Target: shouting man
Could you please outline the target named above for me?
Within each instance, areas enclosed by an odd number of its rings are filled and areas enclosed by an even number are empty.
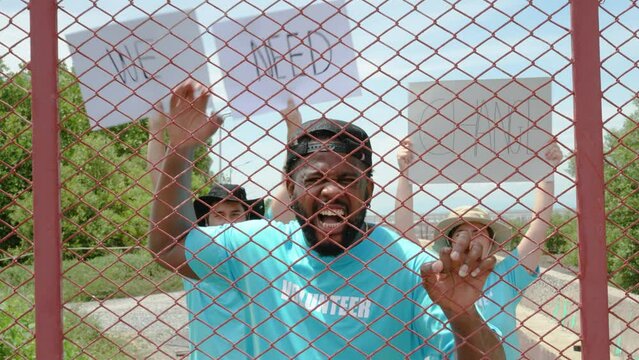
[[[287,189],[297,220],[286,224],[276,221],[256,220],[221,226],[196,227],[190,192],[194,150],[211,136],[221,124],[220,118],[207,116],[204,108],[210,94],[204,87],[187,81],[173,92],[168,126],[169,144],[153,205],[150,247],[161,264],[189,278],[213,299],[220,296],[218,286],[208,286],[224,279],[230,288],[243,294],[232,319],[245,325],[245,332],[230,338],[231,348],[219,348],[217,322],[198,327],[200,342],[193,344],[192,358],[225,358],[229,357],[319,359],[323,358],[436,359],[454,356],[458,359],[502,359],[504,355],[498,335],[488,326],[474,306],[482,294],[482,287],[495,263],[495,257],[482,258],[483,249],[476,243],[471,246],[468,234],[461,232],[452,246],[441,249],[438,261],[416,245],[384,227],[367,224],[364,219],[373,194],[371,143],[366,132],[353,124],[324,118],[302,124],[300,131],[289,141],[285,168]]]

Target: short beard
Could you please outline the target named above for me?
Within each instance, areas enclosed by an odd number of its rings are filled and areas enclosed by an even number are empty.
[[[301,215],[303,212],[296,201],[291,207],[295,214],[297,220],[300,225],[306,241],[309,247],[316,251],[320,256],[331,256],[335,257],[343,253],[347,249],[359,240],[364,232],[363,228],[364,222],[366,216],[367,208],[365,207],[354,215],[353,222],[349,221],[348,224],[342,232],[342,243],[338,244],[331,241],[327,241],[320,243],[315,233],[314,226],[307,222]]]

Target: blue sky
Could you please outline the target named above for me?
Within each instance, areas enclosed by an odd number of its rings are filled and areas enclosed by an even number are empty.
[[[352,20],[354,46],[360,53],[358,65],[363,91],[361,96],[348,98],[341,104],[336,101],[301,107],[303,119],[313,119],[321,113],[345,120],[354,120],[371,134],[377,163],[374,179],[380,192],[375,197],[373,208],[382,215],[393,209],[394,180],[397,175],[395,150],[399,140],[407,134],[407,122],[400,116],[409,99],[406,90],[410,82],[440,80],[466,80],[471,77],[494,78],[551,76],[553,80],[553,130],[568,153],[573,148],[572,109],[571,41],[568,32],[570,25],[570,10],[565,1],[534,1],[514,0],[408,1],[393,0],[374,3],[378,9],[363,1],[350,1],[345,9]],[[604,1],[599,15],[602,31],[601,54],[605,70],[602,74],[602,86],[604,90],[603,115],[607,128],[615,128],[633,108],[628,102],[637,94],[639,71],[633,64],[639,59],[639,40],[635,35],[639,26],[639,8],[629,0]],[[232,172],[233,182],[245,182],[251,196],[259,196],[279,182],[285,129],[278,114],[272,113],[251,118],[252,124],[230,118],[221,134],[225,138],[222,145],[222,169],[231,161],[242,166]],[[449,207],[481,201],[484,206],[496,210],[532,205],[531,196],[523,196],[532,188],[530,183],[503,184],[503,191],[495,191],[495,184],[439,185],[424,185],[415,202],[416,212],[429,212],[443,204]],[[143,12],[124,0],[95,1],[96,9],[90,0],[60,1],[59,29],[64,33],[98,26],[115,20],[122,21],[144,16]],[[14,69],[20,61],[29,59],[27,32],[28,14],[22,1],[0,0],[0,51],[3,61]],[[211,24],[225,16],[238,18],[291,7],[308,5],[309,1],[255,1],[238,5],[228,1],[210,1],[206,3],[185,0],[179,2],[179,9],[196,8],[197,19],[203,24]],[[559,201],[564,206],[575,207],[574,181],[566,175],[564,165],[557,177],[557,193],[563,193]],[[145,11],[174,11],[165,1],[148,0],[133,3]],[[215,51],[211,36],[204,37],[206,50]],[[68,58],[68,46],[60,42],[60,58]],[[213,71],[210,76],[215,79],[222,75]],[[614,22],[618,16],[623,26]],[[265,137],[264,128],[271,129]]]

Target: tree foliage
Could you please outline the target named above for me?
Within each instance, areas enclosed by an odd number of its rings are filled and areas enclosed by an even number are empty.
[[[607,219],[606,234],[608,245],[608,269],[614,282],[626,289],[639,293],[639,148],[639,99],[634,103],[637,107],[634,113],[629,116],[621,127],[608,133],[606,137],[606,147],[604,173],[606,185],[605,204]]]
[[[103,130],[92,131],[83,106],[83,102],[77,80],[70,71],[62,66],[59,72],[59,109],[60,131],[62,239],[65,247],[126,246],[139,244],[145,240],[148,229],[148,216],[152,193],[147,169],[146,148],[148,137],[146,121],[138,121]],[[31,158],[31,143],[30,74],[25,69],[17,73],[9,73],[4,69],[5,78],[0,78],[0,136],[3,140],[0,149],[0,206],[4,211],[0,215],[0,249],[22,252],[29,249],[33,237],[33,226],[32,222],[33,202]],[[197,170],[193,180],[198,190],[206,180],[210,159],[203,150],[198,153]]]
[[[0,250],[18,246],[20,239],[15,230],[15,223],[10,218],[8,209],[12,206],[14,199],[30,189],[31,182],[31,99],[29,94],[30,86],[30,80],[29,73],[23,70],[16,73],[10,73],[6,67],[0,61],[0,210]]]

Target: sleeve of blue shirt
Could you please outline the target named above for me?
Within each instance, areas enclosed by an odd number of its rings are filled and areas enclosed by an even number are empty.
[[[237,223],[218,226],[200,227],[192,229],[187,236],[185,242],[185,255],[187,263],[196,275],[201,279],[206,281],[207,277],[214,276],[221,276],[232,281],[238,279],[242,272],[246,270],[243,261],[249,255],[260,259],[268,254],[267,250],[278,246],[278,241],[286,240],[286,236],[282,236],[285,229],[281,223],[270,223],[265,220],[251,220]]]
[[[227,224],[227,225],[194,228],[188,234],[185,241],[185,254],[188,265],[199,278],[203,280],[212,275],[218,275],[230,280],[235,278],[228,263],[228,259],[232,258],[232,254],[238,246],[248,241],[250,237],[247,233]]]

